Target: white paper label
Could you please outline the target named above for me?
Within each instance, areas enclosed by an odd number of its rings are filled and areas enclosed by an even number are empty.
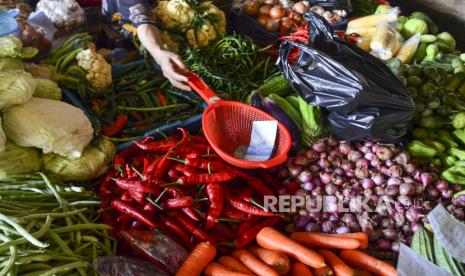
[[[239,158],[244,160],[257,162],[262,161],[269,160],[272,154],[274,149],[277,132],[277,121],[254,121],[252,128],[251,138],[248,146],[239,146],[236,150],[234,155]]]
[[[429,221],[432,226],[435,237],[437,238],[443,248],[452,256],[460,262],[465,263],[465,224],[460,222],[453,217],[441,204],[437,204],[439,205],[431,211],[428,216]]]
[[[44,34],[46,38],[50,41],[53,41],[54,36],[57,30],[54,26],[52,21],[41,11],[37,11],[39,12],[34,12],[29,15],[27,22],[32,25],[39,28]]]
[[[430,262],[425,258],[414,251],[407,246],[401,243],[400,247],[400,251],[397,268],[398,272],[398,276],[425,276],[429,275],[440,276],[453,276],[453,275],[441,269],[441,268]]]

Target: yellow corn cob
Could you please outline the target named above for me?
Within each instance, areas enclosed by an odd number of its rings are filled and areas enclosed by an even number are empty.
[[[346,32],[348,34],[356,33],[357,34],[364,37],[370,37],[375,33],[376,29],[376,27],[361,27],[359,28],[348,28]]]
[[[396,56],[398,58],[404,63],[409,63],[410,61],[414,56],[418,48],[420,40],[420,36],[421,35],[417,34],[407,40],[402,46],[398,52]]]
[[[370,47],[371,37],[360,37],[357,42],[356,45],[363,50],[367,52],[369,52],[371,50]]]
[[[402,45],[401,37],[392,25],[385,21],[378,24],[375,32],[372,37],[370,44],[370,47],[372,50],[380,59],[387,60],[391,59],[396,53]]]
[[[358,29],[363,28],[376,27],[378,23],[382,21],[393,22],[397,20],[397,14],[393,13],[389,14],[379,14],[367,16],[356,19],[349,21],[347,29],[353,29],[351,28]]]

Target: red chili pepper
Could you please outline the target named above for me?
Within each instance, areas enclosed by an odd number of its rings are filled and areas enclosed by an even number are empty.
[[[139,180],[130,180],[118,179],[114,182],[121,188],[127,190],[131,192],[135,192],[146,193],[155,195],[159,194],[157,190],[148,186],[145,181]]]
[[[228,205],[226,205],[223,210],[223,214],[228,218],[235,220],[239,220],[243,221],[250,220],[254,217],[251,214],[245,213],[239,210],[235,209]]]
[[[165,185],[171,185],[175,184],[182,185],[193,185],[206,184],[214,182],[227,182],[235,179],[235,175],[227,172],[219,172],[221,173],[205,174],[199,174],[191,176],[183,176],[179,178],[176,182],[164,184]]]
[[[228,239],[229,240],[233,240],[236,236],[236,235],[232,229],[231,225],[227,225],[224,223],[216,223],[212,229],[212,230],[214,233],[218,233],[222,235]]]
[[[178,146],[183,144],[188,140],[189,136],[188,132],[184,129],[182,128],[178,128],[178,130],[182,132],[182,136],[181,140],[168,150],[168,151],[161,159],[157,166],[155,171],[154,172],[154,177],[157,178],[162,179],[169,167],[172,161],[168,159],[169,155],[174,154],[174,151]]]
[[[143,208],[144,212],[146,212],[148,214],[152,215],[156,213],[157,211],[156,207],[155,207],[150,203],[146,203]]]
[[[213,150],[211,146],[207,144],[206,144],[188,143],[188,147],[193,150],[196,151],[198,151],[205,154],[211,152],[213,152]]]
[[[113,178],[117,177],[116,176],[116,172],[115,171],[111,171],[104,176],[98,188],[98,195],[102,197],[108,196],[112,196],[113,194],[112,189],[111,191],[110,187],[113,183]]]
[[[174,219],[178,221],[186,230],[199,240],[202,241],[209,241],[213,243],[214,243],[213,239],[206,233],[201,229],[196,226],[189,218],[182,214],[178,212],[172,212],[171,215]]]
[[[209,143],[207,139],[203,136],[197,135],[193,135],[190,137],[190,141],[193,141],[197,143],[204,144],[208,145]]]
[[[169,181],[174,181],[180,177],[180,176],[177,170],[174,169],[174,167],[170,169],[167,174],[169,179],[171,180]]]
[[[144,117],[139,113],[135,111],[131,111],[130,114],[133,118],[134,117],[135,120],[139,121],[143,121],[144,119]]]
[[[149,152],[165,152],[177,144],[177,142],[168,140],[161,140],[159,141],[146,143],[142,143],[135,141],[133,141],[134,144],[138,146],[141,150]]]
[[[129,215],[125,214],[123,214],[118,217],[117,222],[119,223],[119,227],[120,231],[124,231],[129,229],[131,225],[131,222],[133,218]]]
[[[247,183],[249,185],[256,191],[262,195],[273,195],[273,191],[264,184],[261,180],[254,177],[250,176],[245,177],[241,176]]]
[[[279,182],[277,178],[272,177],[270,173],[264,170],[260,171],[259,172],[259,178],[263,181],[261,182],[267,183],[267,186],[270,186],[272,190],[276,191],[281,187],[281,183]]]
[[[181,164],[175,164],[175,166],[173,168],[178,172],[182,173],[186,176],[191,176],[199,174],[199,172],[192,168],[185,166]]]
[[[141,192],[129,191],[129,192],[131,196],[134,200],[136,202],[140,204],[144,204],[146,203],[145,200],[146,196],[145,194]]]
[[[162,225],[163,225],[176,236],[186,245],[190,248],[193,248],[193,245],[192,241],[189,236],[179,223],[169,217],[161,217],[161,221]]]
[[[126,164],[125,169],[126,175],[127,177],[125,178],[130,179],[134,179],[138,178],[138,177],[137,173],[133,170],[129,164]]]
[[[109,209],[111,206],[111,200],[106,198],[105,198],[101,200],[101,206],[102,210],[100,214],[100,218],[102,222],[112,227],[108,232],[111,236],[116,237],[118,236],[119,230],[118,224],[115,217],[115,211],[111,209]]]
[[[205,191],[209,200],[210,204],[206,218],[205,229],[211,229],[216,223],[216,221],[220,216],[223,210],[224,202],[224,193],[221,185],[217,183],[209,183],[206,187]]]
[[[162,159],[162,157],[158,157],[154,159],[153,159],[149,166],[148,167],[146,173],[143,175],[149,178],[152,176],[157,167],[159,163]]]
[[[187,166],[191,167],[208,171],[209,170],[212,172],[222,172],[227,171],[231,168],[230,166],[225,164],[221,161],[212,161],[207,159],[197,158],[187,158],[183,159],[171,158],[169,159],[182,163]]]
[[[133,218],[143,223],[152,229],[157,227],[158,225],[151,220],[153,219],[151,219],[142,212],[138,211],[136,208],[129,204],[123,202],[123,201],[116,199],[112,201],[111,206],[124,214],[128,214],[129,215]]]
[[[103,102],[103,100],[98,98],[91,98],[89,102],[91,106],[97,106],[102,104]]]
[[[115,121],[112,125],[106,126],[104,127],[103,131],[103,135],[107,136],[111,136],[110,137],[115,135],[122,131],[126,125],[128,121],[128,116],[123,114],[119,114],[121,115],[117,115]]]
[[[162,106],[166,106],[168,103],[166,98],[161,91],[158,91],[155,93],[158,98],[159,98],[162,105]]]
[[[247,231],[253,226],[254,222],[254,220],[251,220],[247,221],[243,221],[240,225],[237,235],[237,237],[239,237]]]
[[[150,163],[149,159],[145,156],[143,158],[143,175],[145,176]]]
[[[125,191],[121,196],[121,200],[123,200],[123,201],[131,203],[131,202],[135,202],[135,201],[132,197],[129,191]]]
[[[200,220],[199,214],[196,211],[189,207],[184,207],[186,208],[182,208],[183,213],[193,220],[199,222]],[[169,196],[176,198],[181,197],[184,195],[178,188],[172,187],[168,187],[166,188],[167,190],[166,191]]]
[[[226,202],[232,207],[245,213],[250,214],[256,216],[281,216],[271,212],[267,212],[244,201],[235,197],[228,193],[226,193],[225,198],[226,198]]]
[[[285,187],[286,191],[287,191],[291,194],[293,194],[298,190],[300,189],[300,184],[295,180],[293,181],[292,181],[287,185]]]
[[[144,230],[146,228],[144,224],[136,220],[134,220],[131,225],[130,230]]]
[[[168,199],[165,203],[165,207],[173,209],[180,208],[190,207],[193,206],[194,202],[193,198],[190,196],[183,196],[181,197]]]
[[[117,154],[116,153],[114,164],[114,168],[115,170],[122,169],[127,162],[126,161],[126,160],[129,156],[137,154],[140,150],[136,145],[131,145],[131,146],[126,149],[125,149]]]
[[[248,187],[241,192],[240,193],[240,194],[236,197],[243,200],[247,202],[249,202],[252,197],[252,196],[254,192],[252,188]]]
[[[269,227],[273,226],[278,222],[279,222],[280,218],[272,217],[274,218],[268,218],[263,221],[255,226],[249,229],[245,232],[236,240],[235,244],[237,248],[241,248],[249,244],[254,241],[258,232],[265,227]]]

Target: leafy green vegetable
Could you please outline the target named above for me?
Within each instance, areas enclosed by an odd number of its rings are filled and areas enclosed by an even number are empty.
[[[38,49],[33,48],[29,47],[23,47],[21,40],[13,36],[3,36],[5,37],[0,37],[0,58],[5,58],[3,57],[12,58],[24,58],[28,59],[33,57],[38,53]]]
[[[36,89],[34,92],[33,96],[35,97],[42,98],[46,98],[54,100],[60,100],[62,96],[62,94],[61,90],[57,84],[53,81],[48,79],[36,79],[37,83]]]
[[[28,73],[22,70],[9,70],[7,71],[0,71],[0,109],[6,108],[14,105],[26,103],[32,96],[36,88],[36,80]]]
[[[23,64],[21,59],[17,58],[0,58],[0,71],[3,70],[22,70],[23,68]]]
[[[33,173],[38,171],[41,169],[42,163],[39,151],[33,148],[20,147],[11,142],[7,141],[4,152],[0,153],[0,179],[5,179],[12,175],[17,175],[27,173]]]

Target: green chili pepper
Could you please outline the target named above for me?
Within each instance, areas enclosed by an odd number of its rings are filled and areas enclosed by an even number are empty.
[[[418,140],[413,140],[413,141],[409,143],[408,148],[410,154],[415,157],[420,158],[424,158],[431,159],[437,154],[437,150],[436,149],[425,144]]]
[[[456,148],[450,148],[448,152],[451,156],[455,156],[456,157],[460,160],[465,160],[465,150],[460,149]]]

